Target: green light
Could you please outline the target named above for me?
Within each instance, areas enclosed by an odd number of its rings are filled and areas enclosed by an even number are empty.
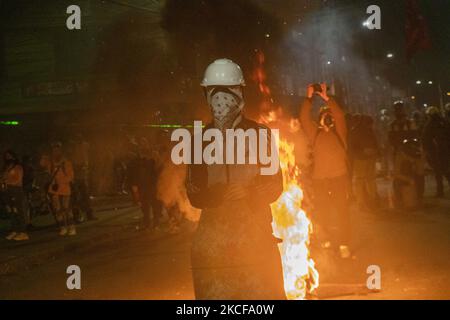
[[[169,124],[158,124],[160,125],[154,124],[148,124],[150,125],[145,125],[146,127],[153,128],[163,128],[161,129],[167,128],[171,129],[182,128],[194,128],[194,125],[187,125]],[[206,126],[204,125],[201,127],[203,128]]]
[[[0,121],[0,124],[6,126],[16,126],[20,125],[20,122],[18,121]]]

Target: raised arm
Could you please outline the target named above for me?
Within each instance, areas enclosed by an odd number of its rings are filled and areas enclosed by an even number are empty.
[[[318,127],[317,129],[317,125],[312,119],[311,114],[312,106],[312,102],[311,98],[305,98],[300,108],[300,122],[305,133],[310,141],[313,140],[316,134]]]

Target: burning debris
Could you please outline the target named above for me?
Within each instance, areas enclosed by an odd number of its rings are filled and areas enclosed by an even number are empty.
[[[296,160],[296,143],[290,141],[291,136],[287,133],[301,134],[299,120],[286,118],[281,107],[275,107],[270,88],[266,83],[266,75],[264,69],[265,56],[263,52],[257,51],[257,65],[254,78],[257,82],[264,99],[260,121],[266,123],[269,127],[282,126],[288,129],[280,131],[280,139],[278,143],[280,164],[283,176],[283,193],[276,203],[272,204],[273,226],[274,235],[283,241],[279,246],[282,259],[286,297],[291,300],[302,300],[315,291],[319,286],[319,274],[310,255],[309,245],[313,227],[311,221],[303,208],[304,194],[299,180],[301,171]],[[305,144],[300,142],[299,146],[306,146]]]

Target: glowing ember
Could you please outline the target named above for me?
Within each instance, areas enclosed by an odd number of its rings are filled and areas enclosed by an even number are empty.
[[[272,204],[273,226],[274,235],[283,241],[279,246],[282,259],[284,278],[284,285],[286,297],[291,300],[298,300],[305,299],[307,295],[312,293],[319,285],[319,276],[309,252],[310,236],[313,230],[311,222],[306,213],[302,208],[303,192],[299,182],[300,171],[295,158],[295,144],[282,137],[279,142],[280,162],[283,175],[283,193],[277,202]],[[265,84],[266,76],[263,66],[265,61],[263,52],[258,52],[257,59],[257,65],[254,78],[257,82],[265,101],[261,109],[262,114],[259,120],[269,126],[282,118],[282,108],[274,108],[270,88]],[[289,119],[285,124],[290,132],[298,132],[300,128],[299,120]]]

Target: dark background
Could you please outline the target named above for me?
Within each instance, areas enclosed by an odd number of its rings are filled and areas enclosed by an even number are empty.
[[[405,50],[405,1],[383,1],[253,0],[76,0],[0,0],[1,27],[0,42],[0,120],[20,120],[21,125],[50,135],[48,127],[92,126],[152,123],[185,123],[207,115],[199,85],[205,67],[216,58],[227,57],[233,59],[243,67],[249,85],[246,92],[250,113],[257,111],[261,97],[252,78],[257,63],[256,52],[261,51],[266,55],[265,71],[276,102],[294,112],[307,83],[320,80],[332,83],[350,111],[374,114],[397,99],[404,99],[414,108],[448,102],[450,87],[450,31],[449,22],[450,2],[445,0],[419,1],[421,11],[428,25],[432,48],[418,53],[408,63]],[[373,3],[382,8],[382,30],[371,31],[361,25],[367,17],[366,8]],[[66,7],[72,4],[80,5],[82,30],[66,29]],[[394,53],[394,59],[387,59],[386,53]],[[415,85],[420,78],[422,86]]]

